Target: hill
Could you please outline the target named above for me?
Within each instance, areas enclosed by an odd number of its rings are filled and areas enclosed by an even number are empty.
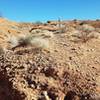
[[[1,18],[0,21],[0,100],[100,100],[100,26],[100,21],[81,21],[77,20],[69,21],[49,21],[46,23],[18,23],[10,21],[6,19]]]

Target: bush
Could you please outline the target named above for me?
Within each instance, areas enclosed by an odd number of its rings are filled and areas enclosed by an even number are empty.
[[[35,24],[37,25],[41,25],[44,24],[40,21],[36,21]]]
[[[30,46],[28,45],[33,46],[37,48],[48,48],[49,47],[49,43],[48,40],[43,39],[40,35],[40,38],[39,36],[35,36],[32,34],[25,34],[27,35],[18,36],[20,37],[16,37],[12,36],[15,38],[11,38],[9,41],[9,42],[11,45],[12,50],[13,50],[18,47],[21,47]]]
[[[91,39],[93,38],[97,38],[97,37],[94,30],[96,29],[92,27],[87,25],[84,25],[80,27],[79,26],[78,33],[77,33],[72,36],[76,38],[75,39],[74,41],[76,42],[80,41],[85,43]]]
[[[52,22],[48,20],[47,22],[48,24]]]
[[[18,38],[18,45],[20,46],[24,46],[31,45],[32,36],[30,35],[24,35],[26,36],[22,36]]]
[[[92,33],[81,32],[76,35],[72,35],[77,38],[75,40],[76,42],[80,41],[85,43],[91,39],[94,38],[96,38],[96,36]]]
[[[10,43],[11,47],[14,47],[18,45],[18,38],[17,37],[8,35],[8,43]]]

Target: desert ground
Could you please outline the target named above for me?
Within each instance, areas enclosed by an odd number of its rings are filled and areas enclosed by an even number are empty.
[[[45,23],[39,23],[41,22],[33,23],[20,23],[12,21],[9,20],[4,18],[0,18],[0,100],[100,100],[100,20],[91,21],[91,20],[82,21],[82,20],[63,21],[59,20],[55,21],[48,21]]]

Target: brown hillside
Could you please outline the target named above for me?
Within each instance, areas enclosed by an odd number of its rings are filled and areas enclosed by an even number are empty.
[[[0,21],[0,100],[100,100],[100,26],[100,22],[98,21],[61,21],[63,22],[51,21],[52,22],[36,25],[38,24],[24,23],[18,23],[10,21],[1,18]]]

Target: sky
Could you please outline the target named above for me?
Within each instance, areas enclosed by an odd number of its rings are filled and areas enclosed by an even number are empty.
[[[1,13],[3,17],[8,18],[8,19],[20,22],[29,22],[42,21],[53,20],[57,20],[59,18],[63,20],[81,19],[83,20],[86,19],[100,19],[100,0],[0,0],[0,13]]]

